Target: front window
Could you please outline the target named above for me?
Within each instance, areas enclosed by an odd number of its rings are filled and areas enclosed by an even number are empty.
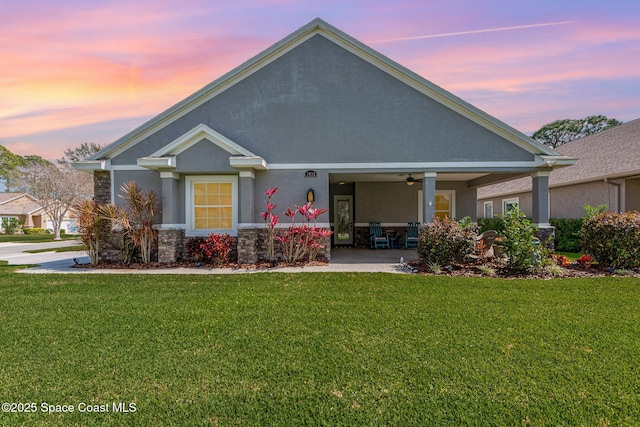
[[[506,213],[517,206],[518,206],[519,202],[519,198],[514,198],[512,199],[504,199],[503,202],[503,213],[507,214]]]
[[[493,202],[491,201],[487,202],[484,202],[484,218],[493,218]]]
[[[235,234],[237,222],[237,176],[193,176],[186,179],[187,187],[187,202],[188,210],[187,227],[189,235],[205,235],[213,232]]]

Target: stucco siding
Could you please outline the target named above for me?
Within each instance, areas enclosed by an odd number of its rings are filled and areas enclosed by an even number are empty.
[[[319,171],[317,178],[304,178],[304,171],[274,170],[276,171],[260,171],[255,173],[254,197],[255,205],[254,223],[262,223],[263,219],[260,214],[265,210],[265,201],[267,196],[263,193],[269,188],[278,187],[278,191],[273,197],[272,202],[278,205],[274,213],[280,216],[280,222],[287,226],[289,219],[282,214],[289,207],[294,210],[295,205],[301,206],[307,203],[306,197],[308,189],[313,189],[315,194],[314,207],[329,209],[329,181],[327,172]],[[329,223],[329,215],[325,214],[319,218],[317,222]],[[301,217],[297,216],[296,221],[300,223]]]
[[[112,164],[135,163],[135,159],[148,155],[202,123],[207,125],[271,163],[308,162],[356,162],[415,161],[418,154],[421,161],[447,162],[456,161],[528,161],[534,159],[531,154],[457,113],[449,109],[321,36],[317,35],[306,42],[172,123],[113,159]]]
[[[584,208],[585,204],[596,206],[603,204],[607,204],[610,209],[616,209],[617,205],[616,199],[615,188],[603,182],[589,183],[560,187],[550,189],[551,217],[556,218],[578,218],[583,217],[585,213]]]
[[[230,153],[207,140],[202,140],[176,156],[176,168],[173,172],[184,173],[237,173],[236,169],[230,166],[229,159],[232,155]]]
[[[418,221],[418,190],[422,189],[420,185],[409,186],[401,182],[355,182],[355,223],[364,223],[376,221],[384,223],[398,223],[414,221]]]
[[[625,198],[625,206],[626,210],[631,211],[636,211],[640,212],[640,178],[636,178],[632,179],[626,179]]]
[[[583,217],[585,213],[584,208],[585,204],[596,206],[606,203],[612,211],[617,209],[617,200],[616,187],[610,185],[603,182],[593,182],[581,184],[552,188],[549,190],[550,210],[550,218],[579,218]],[[498,198],[482,199],[478,201],[477,206],[478,218],[484,217],[483,208],[484,201],[493,201],[494,205],[494,215],[503,214],[502,201],[505,199],[510,199],[518,197],[520,200],[520,208],[529,216],[531,216],[531,192],[502,196]]]

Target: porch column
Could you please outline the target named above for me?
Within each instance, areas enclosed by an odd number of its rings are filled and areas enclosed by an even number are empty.
[[[254,220],[253,216],[254,210],[254,194],[255,174],[253,170],[246,171],[239,171],[239,179],[240,177],[239,186],[240,200],[239,207],[239,224],[253,224]]]
[[[436,210],[435,202],[436,198],[436,178],[437,174],[434,172],[425,172],[423,178],[423,218],[420,220],[424,223],[432,221],[435,216]]]
[[[162,224],[174,224],[178,223],[179,211],[179,204],[177,198],[179,191],[179,179],[180,177],[178,173],[170,172],[160,172],[160,175],[162,183]]]
[[[549,214],[550,210],[549,201],[549,179],[550,171],[543,171],[539,172],[535,172],[532,176],[532,217],[533,223],[540,227],[549,227]]]
[[[179,205],[177,198],[179,193],[179,173],[166,172],[160,172],[162,184],[162,225],[158,231],[158,261],[162,263],[168,263],[175,262],[183,257],[185,233],[183,226],[175,225],[178,223],[179,213],[178,209]]]

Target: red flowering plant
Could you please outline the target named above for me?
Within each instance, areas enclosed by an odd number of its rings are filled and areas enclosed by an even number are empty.
[[[288,229],[281,234],[274,237],[281,245],[283,259],[285,262],[294,263],[299,262],[305,259],[309,262],[315,261],[319,252],[324,248],[328,237],[333,233],[330,230],[317,228],[317,217],[329,211],[326,209],[317,209],[312,207],[312,204],[309,203],[302,206],[295,206],[295,210],[288,207],[284,215],[288,217],[291,221]],[[300,225],[296,223],[296,218],[299,214],[306,220],[306,224]]]
[[[552,259],[553,259],[558,266],[565,267],[571,265],[572,263],[565,255],[557,254],[551,254]]]
[[[590,268],[593,262],[593,258],[589,255],[585,255],[587,254],[583,255],[577,260],[578,265],[579,264],[582,265],[586,269]]]
[[[236,240],[227,234],[220,234],[210,233],[205,242],[201,243],[200,247],[205,257],[210,263],[219,265],[228,263],[231,250]]]

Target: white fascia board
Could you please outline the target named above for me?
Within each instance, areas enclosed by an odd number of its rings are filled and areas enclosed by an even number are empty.
[[[163,169],[175,169],[176,165],[176,157],[144,157],[137,159],[137,165],[145,168],[154,170]]]
[[[110,169],[111,165],[111,159],[102,159],[100,160],[85,160],[77,162],[71,163],[72,168],[76,170],[87,171],[105,171]]]
[[[250,156],[246,157],[242,156],[234,156],[229,159],[231,166],[235,168],[250,168],[256,170],[265,170],[269,169],[269,165],[264,158],[257,156]]]
[[[504,162],[404,162],[362,163],[341,163],[337,162],[325,163],[273,163],[269,164],[269,170],[329,170],[333,172],[341,171],[342,172],[396,172],[420,172],[418,171],[431,172],[470,171],[485,171],[489,172],[496,171],[514,170],[531,171],[545,165],[540,161],[506,161]]]

